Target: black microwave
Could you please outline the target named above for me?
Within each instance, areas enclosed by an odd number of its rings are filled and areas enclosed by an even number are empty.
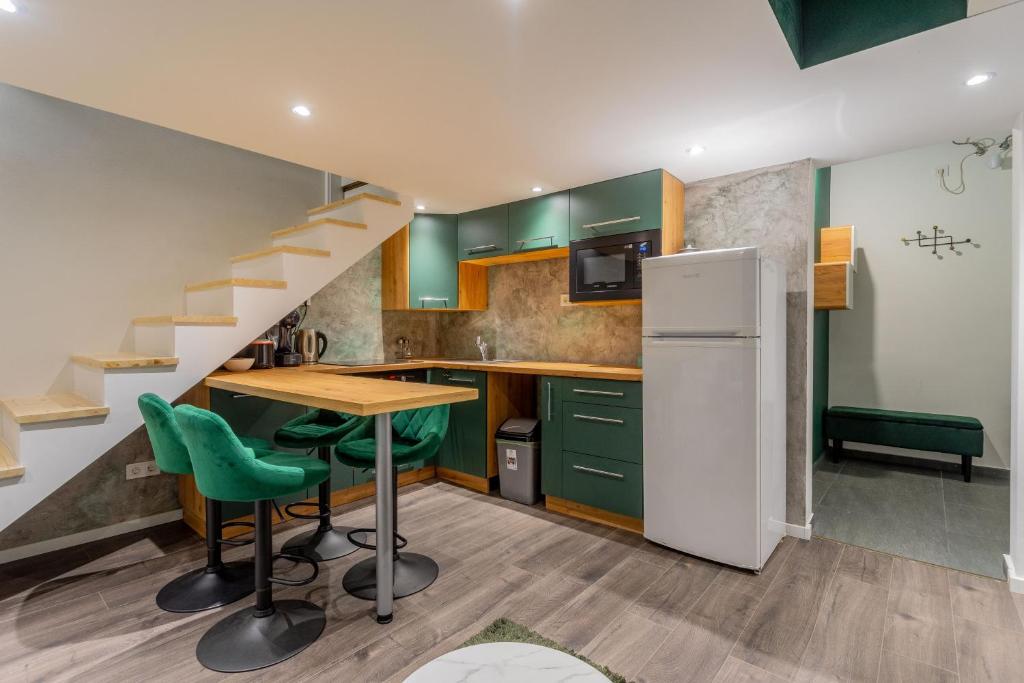
[[[642,284],[642,263],[645,258],[661,254],[661,230],[647,230],[585,239],[570,242],[570,275],[569,300],[583,302],[587,301],[637,299],[641,298]]]

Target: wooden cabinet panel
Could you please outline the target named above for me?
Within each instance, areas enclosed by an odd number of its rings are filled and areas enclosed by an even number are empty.
[[[498,256],[508,252],[509,206],[504,204],[468,212],[458,215],[458,260]]]
[[[443,308],[453,309],[458,307],[458,225],[457,216],[453,214],[417,214],[410,225],[409,240],[409,305],[413,308]]]
[[[517,253],[568,246],[569,236],[569,191],[561,192],[514,202],[509,205],[509,213],[508,248],[511,253]]]
[[[852,263],[847,262],[843,263],[818,263],[814,265],[814,305],[816,310],[847,310],[853,308]]]

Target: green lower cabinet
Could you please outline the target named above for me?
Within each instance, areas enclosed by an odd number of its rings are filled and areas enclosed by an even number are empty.
[[[541,425],[541,486],[543,494],[563,498],[562,489],[562,403],[563,379],[559,377],[540,377],[538,402]]]
[[[509,205],[509,213],[508,246],[510,253],[515,253],[568,246],[569,238],[569,191],[561,192],[514,202]]]
[[[583,504],[631,517],[643,518],[643,498],[642,465],[634,463],[628,463],[601,457],[564,451],[562,455],[562,497]]]
[[[440,369],[429,370],[429,382],[433,384],[477,389],[479,394],[477,400],[451,404],[448,430],[437,456],[437,466],[482,478],[487,478],[487,373],[483,372]]]
[[[662,229],[663,171],[659,169],[591,184],[570,190],[570,240],[576,240],[645,230]]]
[[[376,468],[353,468],[354,485],[364,484],[365,483],[375,481]],[[434,463],[433,457],[432,459],[421,460],[403,464],[398,466],[398,474],[422,468]]]
[[[410,224],[409,239],[409,307],[414,308],[458,309],[458,233],[457,216],[453,214],[416,214]]]
[[[590,454],[638,464],[642,463],[642,411],[638,409],[580,403],[565,401],[562,405],[562,443],[565,450]]]

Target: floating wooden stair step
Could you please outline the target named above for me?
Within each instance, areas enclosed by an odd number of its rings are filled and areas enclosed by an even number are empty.
[[[267,288],[268,289],[287,289],[287,282],[283,280],[247,278],[228,278],[186,285],[185,292],[196,292],[231,287]]]
[[[100,405],[78,395],[70,393],[63,393],[26,397],[0,399],[0,405],[9,412],[15,421],[20,424],[32,424],[108,415],[110,411],[108,407]]]
[[[303,247],[285,245],[281,245],[232,257],[229,262],[236,263],[261,258],[275,254],[282,253],[315,257],[330,257],[331,252],[327,250]]]
[[[177,357],[151,356],[128,353],[113,353],[111,354],[104,354],[76,355],[72,356],[72,361],[79,364],[102,369],[142,368],[151,367],[164,367],[175,366],[179,363]]]
[[[235,326],[239,320],[236,316],[206,315],[163,315],[161,316],[145,316],[134,318],[132,322],[136,325],[158,326],[165,325],[188,326]]]
[[[292,235],[316,228],[324,225],[343,228],[360,229],[367,229],[367,225],[362,223],[333,218],[325,217],[301,224],[278,230],[272,233],[271,236],[276,239]]]
[[[311,209],[307,211],[307,215],[311,216],[317,214],[337,209],[363,200],[372,201],[376,201],[396,206],[401,206],[401,201],[372,193],[363,193],[353,197],[340,200]]]
[[[25,468],[16,459],[4,443],[0,440],[0,480],[20,477],[24,474]]]

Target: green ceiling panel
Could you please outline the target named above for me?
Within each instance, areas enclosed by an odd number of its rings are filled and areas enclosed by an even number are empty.
[[[967,0],[768,0],[800,68],[806,68],[845,56],[965,18],[967,13]]]

